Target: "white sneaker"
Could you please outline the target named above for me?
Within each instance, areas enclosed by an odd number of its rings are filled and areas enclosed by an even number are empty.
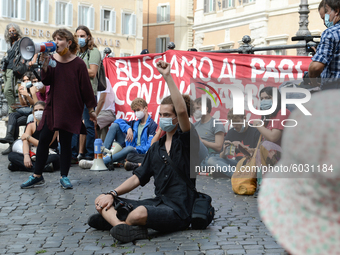
[[[80,160],[79,163],[79,167],[83,168],[84,169],[89,169],[93,166],[93,162],[95,161],[91,160]]]

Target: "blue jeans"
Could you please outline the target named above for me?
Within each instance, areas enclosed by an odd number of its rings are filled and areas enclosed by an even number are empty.
[[[209,153],[208,154],[208,150],[201,140],[198,142],[200,142],[199,155],[199,161],[201,162],[207,157]]]
[[[116,123],[112,123],[106,135],[103,145],[106,149],[110,149],[114,140],[119,143],[123,148],[125,144],[125,136],[126,136],[121,130],[118,124]]]
[[[107,164],[111,162],[115,162],[120,161],[125,159],[129,153],[133,153],[133,152],[137,153],[136,149],[132,146],[126,146],[128,147],[124,147],[121,151],[114,154],[115,155],[109,156],[109,155],[104,157],[103,160],[105,164]]]
[[[208,166],[214,166],[216,172],[222,173],[231,178],[236,169],[236,164],[237,166],[238,161],[231,159],[225,159],[221,158],[215,154],[215,156],[213,156],[209,157],[206,161]]]
[[[88,109],[85,104],[83,114],[83,118],[87,133],[86,140],[86,144],[85,149],[86,147],[86,152],[85,156],[92,157],[94,157],[94,149],[95,133],[94,124],[90,119],[89,112],[88,114]]]

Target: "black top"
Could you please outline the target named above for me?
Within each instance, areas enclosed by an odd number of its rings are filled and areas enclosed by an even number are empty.
[[[236,141],[240,141],[243,145],[248,146],[250,147],[248,148],[256,148],[260,136],[260,132],[256,128],[248,126],[247,130],[243,133],[239,133],[233,128],[228,131],[225,137],[225,140],[228,140],[232,142]],[[239,160],[245,156],[237,149],[236,150],[236,160]]]
[[[16,56],[16,50],[18,46],[19,40],[18,40],[15,42],[14,43],[10,49],[9,48],[7,52],[7,56],[8,62],[7,69],[13,69],[13,63],[14,59]]]
[[[155,205],[162,203],[162,202],[172,208],[182,219],[186,219],[191,216],[193,204],[195,197],[195,193],[188,187],[186,183],[176,171],[162,157],[162,156],[167,154],[165,146],[166,136],[163,136],[161,139],[153,144],[148,151],[141,166],[134,171],[134,173],[139,179],[141,186],[147,185],[153,175],[154,179],[155,191],[156,199],[154,197]],[[193,126],[191,126],[191,130],[184,133],[178,129],[173,137],[169,156],[174,163],[180,170],[184,171],[187,176],[190,177],[190,165],[193,170],[196,162],[191,159],[190,163],[190,144],[195,148],[199,148],[199,140],[197,132]],[[196,181],[192,180],[194,186]]]
[[[33,132],[32,137],[38,140],[39,140],[40,134],[41,131],[38,131],[37,128],[37,122],[36,124],[36,129],[34,133]],[[58,142],[56,138],[51,145],[49,147],[53,149],[57,149],[58,145]],[[29,123],[33,125],[34,125],[34,121],[33,123]]]

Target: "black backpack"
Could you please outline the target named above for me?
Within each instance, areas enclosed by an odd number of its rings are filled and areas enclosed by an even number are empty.
[[[98,81],[97,87],[97,91],[105,91],[107,87],[106,81],[106,77],[105,70],[103,63],[103,60],[101,60],[99,65],[96,77]],[[90,57],[90,52],[88,49],[87,52],[88,60]],[[83,56],[80,57],[83,59]]]
[[[16,43],[18,45],[14,45],[12,46],[16,47],[15,53],[15,57],[13,61],[13,66],[12,71],[13,69],[13,74],[16,78],[21,79],[26,72],[28,71],[28,67],[26,63],[27,61],[24,59],[22,57],[19,51],[19,49],[20,43],[22,39],[19,39],[21,40]]]

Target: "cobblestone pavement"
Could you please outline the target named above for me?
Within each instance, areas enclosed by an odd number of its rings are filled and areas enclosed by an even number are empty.
[[[277,244],[260,219],[257,209],[257,202],[255,197],[237,196],[232,191],[229,179],[214,179],[204,176],[199,176],[197,182],[198,190],[208,193],[212,196],[216,213],[214,222],[204,231],[190,230],[168,234],[161,234],[150,231],[150,240],[140,240],[134,243],[120,244],[114,241],[107,231],[98,231],[91,228],[87,225],[87,220],[90,215],[96,212],[94,206],[94,200],[98,194],[105,192],[115,187],[132,174],[119,167],[114,171],[96,172],[82,169],[77,166],[71,168],[69,176],[74,186],[74,190],[63,190],[59,184],[59,172],[49,173],[44,174],[46,184],[42,187],[24,190],[19,187],[21,183],[27,180],[29,173],[21,172],[12,172],[7,169],[7,157],[0,155],[0,197],[2,202],[0,206],[0,254],[23,254],[27,255],[40,254],[80,255],[105,254],[145,254],[149,255],[164,254],[184,254],[188,255],[205,254],[209,255],[236,254],[284,254],[284,250]],[[149,183],[144,187],[137,188],[126,197],[134,199],[143,199],[153,196],[153,184]]]

